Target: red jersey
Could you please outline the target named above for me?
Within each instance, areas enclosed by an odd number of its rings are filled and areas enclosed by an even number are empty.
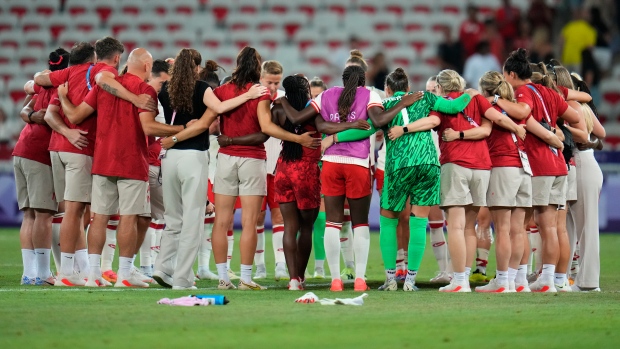
[[[503,38],[507,40],[511,40],[517,37],[520,19],[520,10],[515,7],[511,6],[508,8],[504,7],[500,7],[496,12],[496,22],[498,26],[499,32]]]
[[[116,77],[117,73],[115,68],[104,63],[99,63],[92,65],[88,63],[76,65],[61,70],[50,73],[49,77],[54,87],[56,87],[68,81],[68,90],[67,97],[72,104],[79,105],[88,93],[90,88],[96,87],[95,76],[102,71],[111,71]],[[74,125],[69,121],[61,110],[60,114],[65,124],[72,129],[80,129],[89,133],[84,136],[88,139],[89,145],[81,150],[74,146],[64,137],[56,132],[52,133],[49,150],[51,151],[68,152],[93,156],[96,139],[96,113],[90,116],[78,125]],[[49,103],[59,106],[61,106],[56,94]]]
[[[456,140],[449,142],[444,142],[439,136],[440,156],[440,164],[453,163],[463,167],[471,169],[490,170],[492,166],[491,163],[488,146],[486,140]],[[493,106],[483,97],[477,94],[471,101],[465,109],[463,113],[459,113],[455,115],[449,115],[436,112],[431,112],[432,115],[436,115],[440,117],[441,123],[438,129],[438,134],[442,134],[446,129],[450,128],[456,131],[463,131],[475,128],[481,126],[485,112]],[[464,93],[460,92],[450,92],[447,97],[452,99],[457,98]]]
[[[270,95],[264,95],[259,98],[248,101],[236,108],[228,112],[222,114],[220,118],[220,130],[222,134],[231,137],[238,137],[260,132],[262,131],[258,120],[257,111],[258,103],[262,101],[271,101]],[[266,159],[266,153],[264,144],[250,146],[238,145],[232,145],[218,149],[220,153],[231,156],[252,158],[259,159]],[[236,85],[228,83],[219,87],[214,90],[215,95],[222,101],[228,100],[238,96],[248,91],[253,84],[249,82],[242,90],[238,91]]]
[[[155,139],[156,138],[152,136],[148,136],[148,164],[154,166],[160,167],[161,165],[161,161],[159,157],[162,147],[160,141]]]
[[[486,140],[489,148],[489,153],[493,168],[494,167],[522,167],[522,165],[518,151],[517,146],[514,141],[511,132],[501,127],[494,123],[492,131],[490,135]],[[523,141],[519,137],[515,135],[519,149],[525,150],[525,146]],[[519,121],[511,118],[511,120],[517,124],[524,124],[525,120]],[[507,115],[497,104],[494,108],[499,111]]]
[[[483,23],[477,22],[472,22],[466,19],[461,25],[459,31],[459,38],[463,45],[465,52],[465,57],[471,56],[475,51],[476,46],[484,29]]]
[[[149,175],[147,138],[143,131],[139,116],[140,113],[149,111],[135,107],[132,103],[116,97],[100,88],[96,85],[84,99],[86,103],[97,110],[97,130],[98,134],[93,161],[92,174],[148,181]],[[158,96],[153,88],[138,77],[127,72],[122,76],[116,78],[127,90],[137,95],[147,94],[156,101]]]
[[[565,101],[556,91],[537,84],[528,84],[520,87],[515,90],[517,102],[527,104],[532,109],[532,116],[536,121],[541,122],[544,118],[552,127],[556,127],[557,118],[566,112],[568,105]],[[525,147],[533,174],[533,176],[562,176],[568,174],[567,167],[562,154],[559,150],[550,148],[548,144],[544,142],[536,136],[530,135],[525,139]],[[544,101],[544,108],[540,99],[537,95],[528,85],[533,87],[537,90]],[[545,115],[545,106],[551,121],[550,123]]]
[[[24,158],[42,163],[51,167],[51,161],[48,149],[52,133],[52,129],[48,126],[34,123],[29,123],[23,128],[13,151],[12,155]],[[56,89],[52,88],[45,89],[35,84],[35,91],[37,94],[32,98],[36,99],[33,110],[36,111],[47,108],[52,94]]]

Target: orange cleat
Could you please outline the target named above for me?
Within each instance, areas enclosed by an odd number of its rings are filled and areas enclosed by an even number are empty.
[[[116,283],[117,281],[117,274],[112,270],[108,270],[102,273],[102,278],[111,283]]]
[[[354,291],[359,292],[364,292],[369,290],[369,288],[363,278],[356,278],[354,284]]]
[[[335,292],[342,292],[344,287],[341,279],[334,279],[336,280],[332,280],[330,291]]]

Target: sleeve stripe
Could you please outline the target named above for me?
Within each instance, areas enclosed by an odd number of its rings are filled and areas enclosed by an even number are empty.
[[[373,107],[378,107],[382,109],[384,109],[383,105],[380,103],[371,103],[367,105],[367,110]]]
[[[312,107],[316,110],[317,113],[320,113],[320,109],[321,110],[317,103],[313,100],[311,102]]]

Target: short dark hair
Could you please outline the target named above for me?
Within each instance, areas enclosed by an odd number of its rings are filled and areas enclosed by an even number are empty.
[[[170,69],[170,65],[169,63],[165,61],[160,59],[153,60],[153,64],[151,72],[154,76],[158,77],[162,74],[160,73],[165,73],[169,74]]]
[[[95,47],[91,43],[87,42],[78,42],[72,47],[69,58],[69,65],[76,65],[85,63],[90,62],[94,58],[95,52]]]
[[[124,53],[124,47],[122,43],[116,39],[108,36],[98,40],[95,43],[95,49],[97,56],[97,60],[110,59],[115,55]]]

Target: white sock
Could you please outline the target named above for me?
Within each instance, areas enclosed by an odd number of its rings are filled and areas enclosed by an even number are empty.
[[[386,271],[385,269],[386,279],[388,281],[393,280],[395,277],[396,269],[387,269]]]
[[[150,266],[142,266],[140,267],[140,271],[142,274],[147,276],[152,277],[153,271],[153,266],[149,265]]]
[[[198,255],[198,266],[199,270],[209,270],[210,259],[212,251],[212,246],[211,239],[214,220],[214,217],[205,217],[204,232],[203,230]]]
[[[471,273],[471,267],[465,267],[465,272],[463,273],[465,273],[467,277],[469,277]]]
[[[241,264],[240,269],[240,279],[245,283],[251,283],[252,281],[251,275],[252,273],[252,265],[249,265]]]
[[[535,227],[530,227],[530,234],[528,235],[530,239],[530,247],[534,258],[535,266],[534,273],[538,273],[542,266],[542,241],[539,232],[538,228],[534,226]]]
[[[163,220],[152,220],[149,229],[154,229],[154,238],[153,243],[151,247],[152,262],[154,265],[160,251],[160,247],[161,237],[165,224],[163,224]]]
[[[440,272],[447,272],[449,263],[449,254],[446,240],[444,232],[444,221],[429,221],[430,231],[430,239],[433,251],[439,267]]]
[[[286,262],[283,248],[283,244],[284,226],[279,224],[273,226],[272,242],[275,258],[276,264],[281,263],[285,264]]]
[[[137,254],[134,254],[131,260],[132,267],[134,264],[135,266],[135,260],[137,256]]]
[[[116,239],[116,235],[118,224],[118,216],[112,216],[109,220],[107,224],[106,231],[106,240],[102,250],[101,257],[101,269],[104,271],[112,270],[112,265],[114,258],[116,245],[117,241]]]
[[[354,249],[355,271],[356,278],[364,278],[366,271],[370,246],[370,233],[368,224],[360,224],[353,227],[354,233],[354,240],[353,245]]]
[[[541,278],[546,278],[544,279],[548,281],[552,281],[554,280],[555,270],[555,265],[551,264],[543,264],[542,269]]]
[[[520,265],[517,271],[515,279],[515,283],[517,283],[522,284],[527,283],[527,279],[528,265]]]
[[[147,229],[144,240],[139,250],[140,256],[140,267],[151,267],[152,263],[151,252],[151,248],[154,232]]]
[[[133,258],[131,257],[125,257],[119,256],[119,263],[118,276],[123,278],[127,278],[130,276],[131,270],[133,267]]]
[[[76,250],[75,255],[75,260],[74,269],[83,274],[88,274],[90,271],[89,263],[88,258],[88,253],[87,249],[83,249],[79,250]]]
[[[230,280],[228,274],[228,270],[227,263],[218,263],[220,264],[216,264],[217,274],[218,272],[219,279],[224,281],[228,283]]]
[[[265,230],[264,226],[257,226],[256,231],[257,229],[257,245],[255,253],[254,261],[255,265],[264,265],[265,263],[265,237],[264,230]]]
[[[326,257],[330,271],[331,276],[332,280],[340,279],[340,236],[340,232],[342,228],[342,223],[335,223],[327,221],[326,226],[324,238],[324,242]]]
[[[396,265],[396,269],[399,270],[404,270],[405,268],[405,253],[404,249],[398,249],[397,254]]]
[[[415,279],[417,275],[417,271],[409,270],[407,271],[407,275],[405,281],[406,282],[411,282],[415,284]]]
[[[75,258],[75,254],[71,253],[61,253],[61,262],[60,273],[66,276],[69,276],[73,274],[74,270]]]
[[[454,272],[454,281],[459,283],[463,283],[467,281],[467,277],[468,277],[466,272]]]
[[[567,277],[566,273],[554,273],[554,278],[556,286],[557,285],[564,286],[566,282]]]
[[[232,230],[231,230],[227,232],[228,249],[227,252],[227,268],[230,269],[230,265],[232,258],[233,254],[234,242],[234,234]]]
[[[34,250],[36,262],[36,271],[37,275],[36,276],[43,280],[50,276],[50,259],[51,249],[36,249]]]
[[[354,254],[354,250],[353,246],[354,240],[353,232],[351,228],[351,221],[344,221],[342,224],[342,228],[339,234],[341,247],[342,256],[345,264],[345,268],[355,268]]]
[[[52,241],[51,248],[55,266],[57,272],[61,271],[60,270],[61,261],[60,242],[60,226],[64,217],[64,213],[60,213],[53,216],[52,222]]]
[[[482,273],[486,274],[486,269],[488,262],[489,250],[487,249],[481,248],[477,248],[477,253],[478,257],[476,259],[476,269]]]
[[[102,273],[101,266],[101,255],[97,254],[89,254],[88,257],[90,266],[90,270],[89,277],[94,276],[98,278],[101,277]]]
[[[518,270],[509,267],[508,270],[507,275],[509,283],[510,282],[515,282],[516,276],[518,272]]]
[[[408,251],[404,251],[404,261],[405,269],[403,270],[408,270]]]
[[[23,275],[27,276],[33,279],[37,276],[36,261],[36,257],[34,249],[22,249]]]
[[[318,268],[324,268],[324,260],[315,260],[315,269]]]
[[[498,282],[499,283],[504,284],[508,283],[508,271],[502,271],[496,270],[496,278]]]

